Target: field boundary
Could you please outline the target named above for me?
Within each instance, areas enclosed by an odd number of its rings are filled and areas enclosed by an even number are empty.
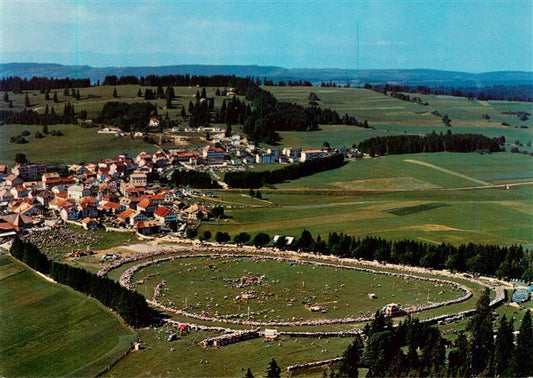
[[[131,352],[133,343],[138,339],[136,334],[121,335],[116,345],[102,356],[80,368],[66,375],[66,376],[70,377],[99,376],[108,371],[117,363]]]
[[[393,272],[385,270],[379,270],[357,266],[307,260],[301,257],[260,254],[238,253],[229,254],[216,251],[209,253],[199,253],[175,255],[153,259],[135,265],[127,269],[120,277],[119,283],[130,290],[134,290],[134,286],[131,282],[134,274],[141,269],[151,265],[178,259],[209,257],[231,257],[260,259],[279,261],[293,261],[298,263],[342,269],[413,279],[450,285],[463,291],[463,295],[449,300],[425,305],[413,306],[403,309],[406,314],[415,313],[465,301],[473,296],[472,290],[465,285],[452,281],[439,278],[433,278],[415,275],[413,272],[407,273]],[[159,308],[164,311],[203,321],[241,325],[260,326],[320,326],[325,325],[359,323],[371,320],[372,316],[348,317],[329,319],[290,321],[268,321],[242,320],[240,314],[236,320],[231,316],[221,316],[216,318],[189,312],[172,307],[164,305],[157,300],[159,288],[157,286],[151,299],[147,299],[148,303]],[[174,252],[161,250],[162,255]]]
[[[449,170],[445,168],[434,165],[423,161],[412,159],[405,159],[404,162],[415,164],[434,169],[454,176],[483,185],[487,186],[491,186],[492,184],[488,182],[476,179],[472,177],[453,171]]]

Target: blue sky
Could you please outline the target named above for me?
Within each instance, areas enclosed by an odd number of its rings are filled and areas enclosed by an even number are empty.
[[[281,66],[291,68],[357,68],[357,24],[359,24],[359,68],[426,68],[475,72],[506,70],[533,71],[533,1],[525,1],[310,1],[193,1],[12,1],[0,0],[0,50],[2,62],[50,62],[66,64],[86,64],[98,67],[187,64],[252,64]]]

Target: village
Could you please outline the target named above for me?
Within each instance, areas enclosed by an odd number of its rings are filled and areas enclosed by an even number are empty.
[[[333,150],[326,146],[320,149],[291,148],[258,150],[254,144],[242,141],[237,133],[228,138],[215,127],[202,132],[212,133],[211,142],[204,147],[194,148],[159,149],[154,153],[141,152],[135,156],[130,156],[126,153],[97,162],[64,166],[36,163],[20,162],[10,169],[5,165],[0,165],[0,240],[19,235],[39,235],[39,230],[48,230],[62,223],[74,224],[87,230],[100,230],[135,233],[139,237],[172,232],[181,237],[190,237],[203,221],[214,221],[224,215],[224,207],[205,200],[214,197],[213,192],[194,189],[178,182],[161,184],[159,178],[165,177],[167,183],[175,170],[190,171],[208,171],[218,180],[218,176],[215,171],[243,170],[252,168],[257,164],[283,164],[303,162],[341,152],[350,157],[360,157],[358,150]],[[223,181],[217,181],[223,189],[228,187]],[[159,120],[151,119],[150,124],[156,124]]]

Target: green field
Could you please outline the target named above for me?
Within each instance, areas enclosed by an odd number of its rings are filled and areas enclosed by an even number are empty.
[[[490,137],[506,136],[508,150],[517,140],[522,144],[521,150],[533,150],[527,144],[533,141],[533,120],[521,121],[514,115],[501,114],[510,111],[525,111],[533,114],[531,103],[496,101],[482,102],[447,96],[418,96],[431,103],[427,107],[393,98],[370,90],[354,88],[286,87],[267,87],[279,100],[299,103],[306,106],[310,91],[317,93],[322,107],[334,109],[341,114],[347,113],[355,116],[360,120],[367,119],[373,129],[363,129],[358,127],[338,125],[322,125],[320,131],[310,132],[281,132],[281,146],[306,147],[320,147],[325,140],[333,146],[350,146],[370,137],[394,134],[424,134],[432,132],[481,133]],[[106,134],[96,134],[96,129],[82,129],[78,126],[66,125],[51,126],[50,130],[56,129],[65,132],[65,137],[48,136],[40,140],[30,136],[30,143],[24,145],[10,144],[8,139],[26,129],[33,133],[42,127],[9,125],[0,129],[0,163],[11,163],[16,152],[25,152],[33,161],[56,162],[75,162],[96,160],[126,151],[134,154],[143,150],[153,150],[154,147],[139,140],[118,139]],[[77,111],[86,110],[90,117],[95,117],[107,101],[139,102],[145,99],[136,96],[138,89],[145,90],[152,87],[142,87],[135,85],[116,86],[119,98],[112,98],[113,86],[100,86],[80,89],[81,99],[77,100],[58,91],[59,103],[48,100],[38,91],[28,91],[32,109],[42,112],[45,106],[54,107],[58,114],[62,114],[62,108],[67,101],[72,103]],[[151,100],[157,104],[160,115],[167,114],[182,125],[188,124],[179,114],[183,106],[187,107],[200,87],[174,87],[176,95],[171,109],[166,109],[166,100]],[[24,94],[10,94],[15,110],[23,110]],[[452,118],[452,128],[445,127],[440,119],[430,113],[435,110]],[[215,96],[215,107],[219,107],[225,97],[213,95],[216,88],[210,87],[206,89],[208,96]],[[204,143],[199,137],[191,134],[193,144]],[[481,118],[486,113],[492,118],[488,121]],[[7,109],[7,104],[2,102],[0,109]],[[502,126],[502,121],[508,123],[510,127]]]
[[[302,229],[308,229],[315,237],[319,234],[323,237],[334,231],[362,237],[368,235],[380,236],[389,239],[411,238],[432,243],[448,242],[454,244],[473,242],[500,244],[533,244],[533,236],[531,226],[533,219],[533,199],[530,185],[508,189],[460,190],[431,190],[412,192],[408,191],[384,193],[367,193],[342,191],[289,189],[285,190],[263,190],[264,206],[252,210],[244,208],[226,209],[226,213],[230,218],[217,225],[201,225],[200,234],[205,230],[229,232],[233,236],[240,232],[267,232],[272,236],[276,234],[294,236],[300,236]],[[403,215],[394,214],[399,209],[421,205],[425,205],[421,210]],[[224,192],[219,192],[220,198],[224,199]]]
[[[98,374],[129,349],[130,344],[135,338],[133,333],[115,316],[96,301],[66,287],[47,282],[7,256],[0,256],[0,316],[2,320],[2,326],[0,330],[0,376],[61,376],[69,374],[90,376]]]
[[[438,133],[450,131],[454,133],[478,133],[493,137],[505,136],[508,143],[513,144],[518,140],[524,145],[519,149],[531,151],[531,147],[525,144],[533,141],[533,120],[521,121],[514,115],[502,114],[502,112],[519,111],[533,113],[533,104],[524,102],[496,101],[473,101],[459,97],[412,94],[428,102],[428,107],[404,101],[369,90],[356,88],[282,87],[265,87],[280,100],[298,103],[305,106],[308,104],[308,94],[314,91],[320,99],[319,103],[321,107],[334,109],[341,115],[347,113],[354,116],[361,121],[366,119],[374,130],[349,126],[333,125],[322,125],[320,131],[312,132],[281,132],[283,146],[320,147],[325,140],[333,146],[350,146],[370,137],[394,134],[426,134],[434,131]],[[430,113],[436,110],[442,115],[447,114],[452,120],[452,127],[445,127],[440,118]],[[490,115],[490,120],[481,119],[484,114]],[[502,122],[507,122],[511,126],[502,126]]]
[[[275,321],[289,321],[293,319],[325,319],[346,317],[369,316],[389,302],[395,302],[407,307],[426,303],[426,291],[430,291],[429,301],[438,302],[461,296],[463,292],[452,287],[416,280],[405,280],[401,278],[342,269],[305,265],[294,265],[293,261],[283,262],[264,260],[233,258],[200,258],[196,259],[178,259],[173,261],[144,268],[134,276],[133,281],[142,280],[143,284],[137,284],[136,289],[147,297],[151,296],[156,285],[165,280],[164,291],[158,301],[182,309],[186,307],[189,312],[223,316],[231,314],[246,314],[248,310],[253,313],[249,319]],[[260,277],[264,275],[264,280],[259,283],[247,285],[238,284],[241,277]],[[328,312],[311,312],[307,307],[316,305],[321,306]],[[247,300],[239,297],[246,293],[253,293],[254,298]],[[368,293],[375,293],[378,299],[368,299]],[[205,268],[214,264],[215,268]]]
[[[196,258],[180,259],[144,268],[133,276],[133,282],[143,279],[143,283],[136,284],[138,290],[151,297],[153,287],[162,281],[166,281],[160,301],[172,301],[177,308],[187,295],[190,312],[197,301],[201,303],[196,310],[213,311],[217,302],[221,304],[217,309],[221,314],[233,311],[247,311],[247,304],[237,304],[230,298],[243,289],[233,288],[223,279],[253,274],[265,274],[265,286],[255,286],[251,288],[258,291],[258,297],[249,301],[250,311],[255,311],[258,300],[265,301],[261,305],[275,308],[282,316],[291,316],[287,310],[302,308],[301,300],[312,292],[317,301],[330,296],[338,295],[337,301],[347,301],[358,310],[366,308],[370,313],[388,301],[412,300],[415,291],[425,302],[426,288],[423,283],[412,280],[395,279],[387,280],[384,275],[374,277],[365,273],[337,270],[333,268],[292,265],[282,262],[223,257],[219,258]],[[174,331],[168,326],[138,330],[145,349],[132,353],[122,360],[109,372],[109,376],[155,375],[186,376],[242,376],[249,366],[256,376],[262,375],[270,359],[274,357],[283,370],[287,365],[330,358],[341,355],[347,345],[351,342],[350,338],[317,339],[281,338],[272,342],[265,342],[260,338],[218,348],[203,348],[198,345],[201,340],[215,335],[207,332],[194,331],[171,342],[166,341],[167,334]],[[474,297],[462,303],[422,312],[416,316],[423,318],[473,308],[480,292],[479,285],[467,284],[474,291]],[[454,293],[448,287],[430,287],[430,300],[447,298]],[[289,327],[289,330],[331,330],[352,329],[353,325],[312,327]],[[305,376],[322,376],[323,369],[300,371]],[[296,298],[293,306],[287,307],[285,288],[289,288],[289,296]],[[328,313],[319,316],[335,316],[344,309],[333,310],[330,303]],[[366,297],[367,290],[375,292],[380,299],[371,300]],[[294,312],[294,316],[312,317],[311,312],[305,311]],[[112,276],[116,278],[118,274],[139,261],[119,268]],[[266,291],[278,296],[279,300],[260,296]],[[217,269],[205,269],[205,263],[215,265]],[[188,321],[183,316],[176,316],[179,321]],[[228,301],[222,298],[228,294]],[[451,279],[463,283],[461,279]],[[391,296],[393,290],[395,297]]]
[[[102,159],[114,157],[124,152],[134,155],[142,151],[154,151],[155,147],[141,140],[132,140],[128,138],[114,138],[112,134],[97,134],[97,128],[84,128],[74,125],[57,125],[49,126],[49,131],[58,130],[62,131],[65,135],[60,137],[49,135],[42,139],[38,139],[34,137],[35,132],[42,130],[42,126],[29,125],[9,125],[0,127],[0,164],[6,164],[13,166],[16,153],[20,152],[25,154],[27,158],[34,162],[57,163],[64,164],[86,162],[84,163],[96,162]],[[28,137],[29,143],[23,144],[10,143],[10,137],[20,134],[24,129],[29,131],[33,134]]]
[[[149,329],[139,330],[139,335],[147,348],[137,352],[133,352],[126,358],[120,361],[106,376],[114,377],[149,376],[243,377],[249,366],[256,377],[263,376],[270,361],[274,357],[282,369],[282,373],[286,366],[293,364],[331,358],[342,355],[343,351],[353,341],[349,338],[313,339],[283,338],[270,342],[265,342],[261,339],[250,340],[220,348],[214,348],[204,349],[198,344],[202,339],[216,335],[211,333],[194,331],[190,334],[182,337],[176,341],[167,343],[165,329]],[[322,371],[318,370],[311,375],[318,377],[322,376]],[[305,376],[310,376],[307,371]]]

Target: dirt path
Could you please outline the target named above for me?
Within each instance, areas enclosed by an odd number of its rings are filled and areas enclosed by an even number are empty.
[[[425,162],[417,160],[411,159],[402,160],[405,162],[419,165],[434,169],[442,172],[474,182],[475,182],[482,185],[488,186],[492,186],[492,184],[491,183],[476,179],[466,175],[456,172]]]

